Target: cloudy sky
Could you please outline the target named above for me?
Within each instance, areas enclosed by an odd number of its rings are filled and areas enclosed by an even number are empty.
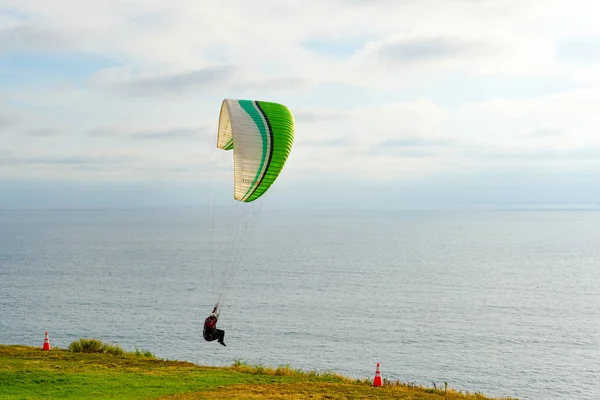
[[[223,3],[193,0],[0,0],[0,192],[0,207],[102,204],[153,198],[159,204],[199,202],[214,170],[215,135],[221,101],[226,97],[279,101],[292,108],[296,121],[296,140],[287,165],[269,194],[271,203],[286,202],[344,204],[367,202],[375,204],[476,203],[600,203],[600,2],[594,0],[230,0]]]

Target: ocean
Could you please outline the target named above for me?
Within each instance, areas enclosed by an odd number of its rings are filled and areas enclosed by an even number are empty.
[[[600,211],[575,210],[455,210],[451,211],[275,210],[264,207],[255,216],[253,230],[233,213],[227,223],[211,219],[205,209],[67,210],[0,210],[0,343],[41,346],[47,330],[53,347],[65,348],[79,337],[91,337],[122,346],[125,350],[146,349],[163,358],[186,360],[205,365],[231,365],[234,361],[323,371],[328,370],[352,377],[372,379],[378,361],[384,378],[431,386],[447,384],[459,390],[524,399],[599,399],[600,395]],[[225,330],[226,347],[202,340],[202,326],[225,284],[229,285],[218,326]]]

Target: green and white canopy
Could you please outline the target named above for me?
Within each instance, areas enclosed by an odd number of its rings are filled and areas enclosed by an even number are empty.
[[[262,196],[278,177],[290,153],[294,138],[294,119],[290,109],[278,103],[261,101],[247,100],[225,99],[222,104],[220,114],[217,138],[217,147],[224,150],[233,150],[234,166],[234,199],[243,202],[251,202]]]

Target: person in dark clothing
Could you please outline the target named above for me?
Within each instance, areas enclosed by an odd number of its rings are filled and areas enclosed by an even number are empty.
[[[224,337],[225,331],[217,328],[216,329],[216,325],[218,320],[217,306],[215,306],[210,316],[206,318],[204,325],[203,332],[203,336],[206,341],[212,341],[217,340],[221,345],[226,346],[224,342]]]

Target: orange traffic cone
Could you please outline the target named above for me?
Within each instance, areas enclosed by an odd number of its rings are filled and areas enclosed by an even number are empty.
[[[374,387],[378,387],[382,386],[382,380],[380,372],[380,364],[378,361],[376,368],[376,372],[373,384]]]
[[[48,332],[46,332],[42,350],[48,351],[51,350],[50,342],[49,341]]]

